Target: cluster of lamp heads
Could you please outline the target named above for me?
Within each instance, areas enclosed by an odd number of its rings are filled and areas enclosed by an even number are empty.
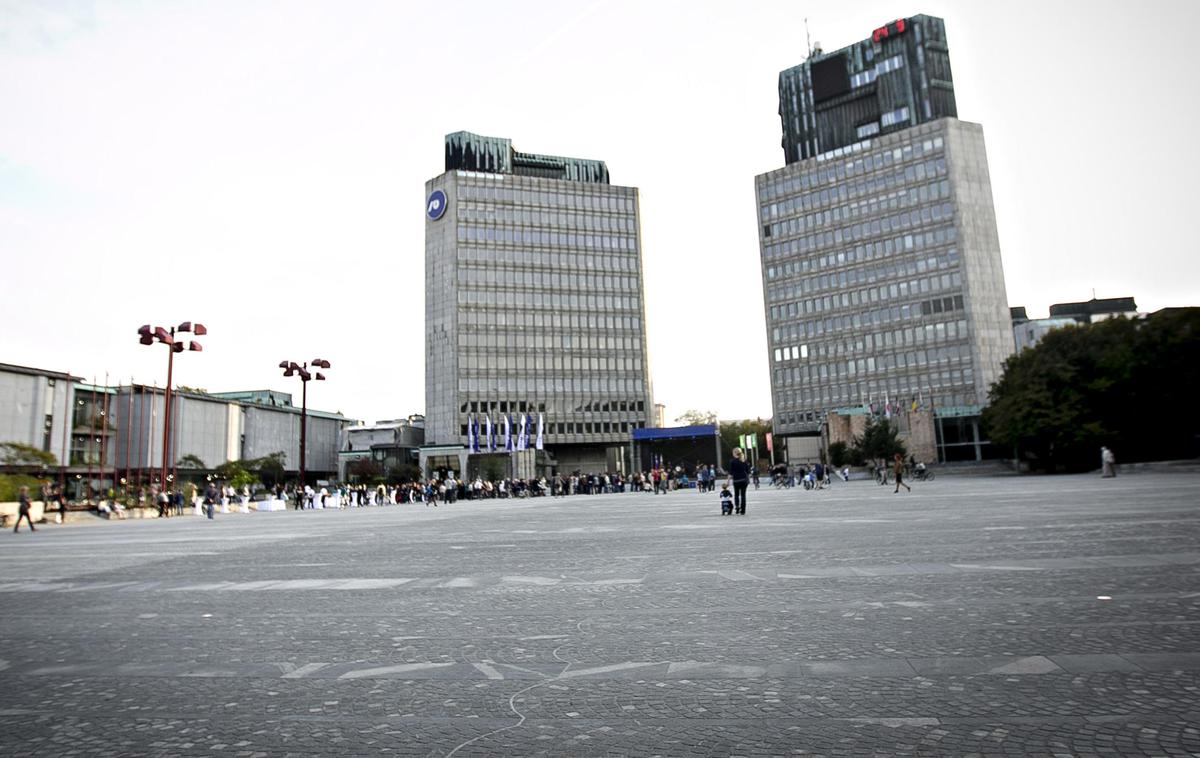
[[[181,339],[176,339],[175,332],[186,333],[191,333],[197,336],[203,336],[207,334],[207,329],[203,324],[186,321],[176,327],[165,328],[160,326],[143,325],[138,330],[140,344],[149,345],[156,343],[165,344],[169,346],[172,352],[195,351],[202,351],[202,345],[198,342],[193,340],[185,341]]]
[[[330,361],[318,358],[304,364],[299,364],[285,360],[279,363],[279,367],[285,370],[283,374],[286,378],[297,374],[304,383],[312,379],[320,381],[325,381],[325,377],[321,372],[310,373],[308,369],[310,365],[315,368],[329,369],[331,366]]]

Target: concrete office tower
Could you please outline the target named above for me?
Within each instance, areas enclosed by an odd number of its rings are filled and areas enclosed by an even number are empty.
[[[426,182],[426,444],[473,448],[474,424],[478,423],[479,450],[461,454],[467,474],[483,473],[482,460],[490,452],[485,430],[489,417],[495,430],[509,417],[517,427],[523,414],[531,419],[528,448],[535,449],[538,420],[543,421],[544,449],[537,471],[603,471],[628,462],[629,431],[645,427],[653,406],[647,365],[637,188],[611,185],[604,162],[516,152],[508,140],[459,132],[446,136],[446,172]],[[498,454],[504,454],[504,444],[497,434]]]
[[[986,454],[977,416],[1013,345],[982,127],[946,117],[850,142],[756,178],[763,284],[766,307],[775,431],[782,436],[819,434],[827,414],[840,409],[931,410],[936,414],[937,455],[941,460],[974,459]],[[923,27],[913,23],[848,49],[874,45],[873,60],[892,60],[895,37]],[[843,66],[868,57],[861,49],[854,57],[841,51],[832,54]],[[940,20],[920,17],[925,28],[941,28]]]

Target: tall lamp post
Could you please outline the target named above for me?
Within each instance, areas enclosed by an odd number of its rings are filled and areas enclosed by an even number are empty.
[[[138,331],[141,345],[152,345],[157,341],[168,346],[168,370],[166,387],[164,397],[164,424],[162,458],[159,486],[165,489],[167,481],[167,472],[170,467],[171,455],[171,439],[173,360],[174,354],[185,350],[198,352],[202,350],[201,344],[190,340],[186,346],[182,339],[176,340],[176,333],[191,333],[197,336],[207,335],[207,329],[203,324],[187,321],[176,327],[165,328],[158,326],[143,325]]]
[[[321,372],[308,372],[310,363],[299,364],[285,360],[280,362],[279,367],[285,370],[282,376],[289,377],[297,374],[302,382],[302,415],[300,433],[300,454],[299,469],[301,490],[306,484],[306,420],[307,414],[306,405],[307,383],[313,379],[324,381],[325,377]],[[311,366],[328,370],[331,366],[330,361],[318,358],[311,361]]]

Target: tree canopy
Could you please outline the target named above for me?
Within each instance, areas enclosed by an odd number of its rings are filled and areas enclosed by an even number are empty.
[[[1108,445],[1122,461],[1157,460],[1196,456],[1200,411],[1190,393],[1200,379],[1200,307],[1163,312],[1145,320],[1114,319],[1050,331],[1037,346],[1009,358],[1000,379],[992,387],[983,417],[985,429],[994,443],[1013,447],[1018,457],[1041,469],[1085,470],[1099,467],[1099,447]]]
[[[748,460],[752,463],[757,463],[754,459],[768,458],[770,454],[767,449],[765,434],[772,431],[772,425],[771,420],[755,419],[727,421],[720,422],[719,432],[723,449],[727,455],[734,449],[741,446],[741,436],[752,434],[757,435],[758,449],[757,456],[746,450]]]
[[[717,423],[717,414],[712,411],[705,411],[689,409],[675,419],[676,423],[681,423],[688,426],[701,425],[709,425]]]
[[[852,445],[847,452],[849,459],[862,461],[871,460],[878,464],[884,463],[898,453],[902,456],[906,454],[906,447],[898,437],[898,427],[888,419],[877,419],[869,416],[862,435],[854,437]],[[835,467],[842,464],[834,463]]]

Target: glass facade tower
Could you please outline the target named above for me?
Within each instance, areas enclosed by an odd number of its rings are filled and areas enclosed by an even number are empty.
[[[653,405],[647,367],[637,188],[611,185],[603,162],[515,152],[507,140],[459,132],[446,137],[446,173],[426,182],[426,430],[429,444],[471,444],[472,424],[479,424],[482,453],[487,451],[486,423],[499,428],[505,418],[529,417],[535,433],[538,419],[543,422],[544,446],[561,470],[604,471],[628,445],[630,429],[645,427]]]
[[[782,124],[785,162],[791,164],[877,135],[885,134],[946,117],[957,117],[957,113],[944,22],[938,17],[918,15],[878,27],[869,38],[830,53],[815,52],[804,63],[779,73],[779,112]]]

